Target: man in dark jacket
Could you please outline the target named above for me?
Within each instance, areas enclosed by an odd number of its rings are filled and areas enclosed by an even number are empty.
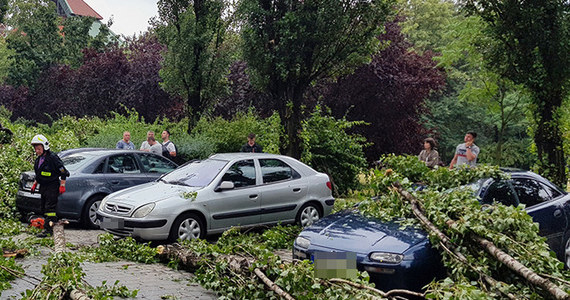
[[[35,180],[30,192],[34,193],[38,183],[40,184],[39,191],[41,195],[41,210],[44,214],[45,218],[45,231],[37,236],[43,237],[53,233],[52,227],[48,224],[51,222],[55,223],[57,221],[56,208],[59,195],[65,192],[65,181],[69,174],[60,158],[56,154],[49,151],[49,143],[46,137],[42,135],[35,135],[31,142],[38,157],[34,162]]]
[[[248,136],[248,142],[242,146],[240,152],[247,152],[262,153],[262,147],[254,142],[256,141],[255,140],[256,136],[254,133],[250,133]]]

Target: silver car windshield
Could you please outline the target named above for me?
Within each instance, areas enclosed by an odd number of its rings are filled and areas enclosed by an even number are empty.
[[[206,159],[207,160],[197,161],[181,167],[167,174],[159,180],[170,184],[174,184],[195,187],[204,187],[211,183],[228,162],[224,160]]]

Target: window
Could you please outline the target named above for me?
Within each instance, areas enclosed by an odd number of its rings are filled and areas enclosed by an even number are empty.
[[[541,187],[537,181],[529,179],[523,178],[517,178],[512,180],[513,182],[513,186],[518,196],[520,203],[525,204],[527,208],[549,200],[553,197],[548,191]]]
[[[268,183],[280,181],[300,178],[300,174],[293,169],[288,165],[280,160],[274,159],[260,159],[261,172],[262,172],[263,183]]]
[[[222,178],[222,181],[229,181],[233,182],[236,188],[240,187],[251,186],[256,184],[255,166],[253,160],[244,160],[235,163],[229,168]]]
[[[140,169],[136,163],[135,158],[131,155],[118,155],[110,157],[108,162],[107,173],[141,173]]]
[[[501,181],[496,181],[491,184],[487,190],[482,202],[484,204],[493,204],[494,202],[498,202],[507,205],[511,205],[516,206],[518,205],[516,197],[513,190],[510,185],[508,181],[503,180]]]
[[[163,157],[146,153],[142,153],[144,154],[139,154],[141,161],[143,165],[144,172],[153,173],[165,173],[169,172],[177,167],[174,163]]]

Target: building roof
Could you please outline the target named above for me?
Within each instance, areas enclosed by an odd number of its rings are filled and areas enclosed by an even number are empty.
[[[86,3],[82,0],[67,0],[67,2],[71,10],[74,15],[82,16],[86,16],[93,17],[99,20],[101,20],[104,18],[100,15],[92,8]]]

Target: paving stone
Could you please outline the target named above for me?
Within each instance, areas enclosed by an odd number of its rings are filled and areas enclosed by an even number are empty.
[[[205,289],[198,284],[192,282],[193,275],[189,272],[173,270],[161,264],[144,264],[125,261],[111,262],[101,263],[83,262],[82,267],[85,273],[84,280],[92,286],[101,286],[105,280],[107,286],[111,286],[119,279],[119,285],[124,285],[130,290],[139,290],[136,299],[218,299],[217,295],[213,292]],[[52,250],[48,248],[41,248],[39,255],[27,257],[18,261],[23,267],[27,276],[17,279],[11,283],[12,288],[1,293],[0,299],[20,299],[22,293],[29,289],[33,289],[42,277],[41,268],[46,262]],[[97,236],[104,232],[97,230],[86,230],[75,228],[65,228],[66,242],[78,246],[97,246]]]

